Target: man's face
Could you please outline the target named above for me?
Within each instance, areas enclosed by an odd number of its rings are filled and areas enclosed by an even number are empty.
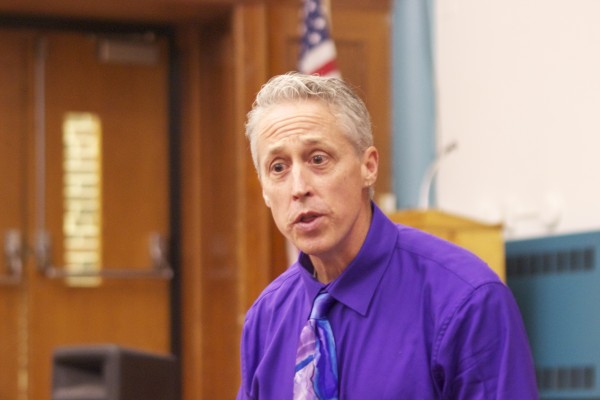
[[[363,242],[369,227],[371,215],[368,188],[376,180],[378,157],[377,152],[373,146],[360,155],[337,125],[327,106],[317,101],[306,101],[273,106],[266,114],[258,129],[257,145],[259,173],[266,203],[271,208],[274,220],[280,231],[303,252],[320,258],[353,259]]]

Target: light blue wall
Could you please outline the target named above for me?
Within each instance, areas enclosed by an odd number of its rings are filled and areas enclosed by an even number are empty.
[[[435,104],[432,51],[433,45],[432,0],[395,0],[393,6],[392,49],[392,143],[393,147],[392,152],[393,190],[397,198],[397,205],[399,209],[416,207],[418,205],[419,189],[422,179],[435,154]]]

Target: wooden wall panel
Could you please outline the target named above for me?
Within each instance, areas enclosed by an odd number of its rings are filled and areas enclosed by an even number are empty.
[[[88,0],[83,2],[79,0],[56,0],[52,1],[42,0],[0,0],[0,14],[18,14],[48,17],[62,17],[79,19],[83,18],[88,19],[93,18],[99,21],[116,20],[131,22],[162,22],[176,23],[205,22],[213,20],[217,17],[226,13],[237,0],[101,0]]]
[[[238,244],[235,232],[239,217],[236,208],[238,196],[235,183],[236,179],[235,125],[233,105],[233,47],[230,24],[228,20],[221,23],[204,27],[202,34],[203,55],[201,83],[201,98],[202,119],[201,146],[202,169],[201,174],[203,207],[202,212],[202,281],[199,288],[202,292],[203,314],[202,374],[205,384],[202,388],[202,398],[232,397],[223,395],[231,391],[237,376],[237,367],[229,355],[239,339],[236,310],[238,302],[236,249]]]
[[[201,66],[200,27],[195,24],[180,26],[178,33],[178,45],[181,50],[181,102],[182,108],[181,167],[182,173],[181,200],[181,288],[182,320],[181,325],[182,361],[182,395],[184,399],[201,399],[201,389],[204,385],[202,352],[204,317],[202,306],[203,291],[199,290],[202,280],[202,244],[203,238],[201,212],[204,206],[202,195],[203,190],[201,176],[202,168],[201,147],[200,143],[201,121],[199,110],[201,102],[200,94]]]
[[[238,7],[225,18],[188,30],[188,38],[185,53],[184,94],[191,104],[185,105],[186,115],[183,145],[183,195],[184,325],[184,399],[234,398],[239,384],[239,347],[241,328],[245,311],[270,278],[270,249],[268,227],[269,215],[263,203],[259,184],[253,169],[243,130],[244,120],[255,93],[265,78],[265,37],[266,31],[264,6],[256,4]],[[198,198],[198,202],[190,203],[190,198]],[[201,112],[194,118],[194,109]]]
[[[379,175],[376,187],[376,192],[384,193],[391,192],[391,98],[390,39],[389,12],[378,10],[371,11],[367,10],[357,11],[333,7],[332,11],[333,17],[333,34],[337,38],[340,68],[344,77],[352,84],[356,86],[366,103],[371,115],[373,127],[374,142],[380,153]]]
[[[244,125],[247,113],[250,109],[257,93],[268,77],[267,62],[267,37],[269,30],[265,5],[255,4],[236,8],[235,25],[236,51],[235,55],[236,65],[236,116],[237,125],[235,131],[237,144],[238,162],[237,166],[238,174],[239,193],[243,196],[237,204],[240,216],[239,230],[240,246],[238,256],[240,263],[240,310],[239,317],[240,327],[245,312],[263,289],[272,280],[270,251],[272,245],[270,241],[270,227],[271,215],[263,200],[261,187],[252,161],[248,142],[244,134]]]

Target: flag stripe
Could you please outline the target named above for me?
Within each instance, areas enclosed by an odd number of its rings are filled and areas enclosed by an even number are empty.
[[[317,74],[323,76],[334,76],[341,77],[341,75],[337,69],[337,65],[335,60],[331,60],[326,64],[323,65],[312,73]]]

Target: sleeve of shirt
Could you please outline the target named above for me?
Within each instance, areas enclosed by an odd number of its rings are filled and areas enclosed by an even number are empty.
[[[464,400],[479,399],[513,399],[534,400],[538,398],[534,367],[528,340],[518,307],[508,287],[501,283],[488,283],[477,288],[459,303],[448,318],[440,334],[433,354],[434,364],[434,374],[442,399]]]
[[[236,399],[237,400],[244,400],[248,398],[245,394],[243,388],[241,384],[237,394]]]
[[[254,341],[252,337],[252,333],[250,328],[251,322],[251,309],[247,314],[242,331],[241,350],[240,349],[241,382],[240,387],[237,395],[236,400],[246,400],[251,399],[250,390],[251,378],[249,372],[249,363],[251,363],[251,356],[254,352],[252,344]]]

